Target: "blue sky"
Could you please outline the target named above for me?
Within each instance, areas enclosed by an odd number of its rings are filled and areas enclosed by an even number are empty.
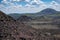
[[[47,3],[52,1],[54,0],[40,0],[46,2]]]
[[[60,0],[40,0],[42,1],[47,4],[48,4],[53,1],[55,1],[60,4]],[[28,3],[29,2],[26,2],[23,0],[21,2],[17,2],[17,1],[13,3],[16,3],[24,5]],[[4,0],[0,0],[0,4],[1,2],[2,1]],[[8,1],[10,0],[6,0]]]
[[[50,3],[52,1],[57,1],[55,2],[60,3],[60,0],[40,0],[46,3]]]
[[[13,13],[35,13],[47,8],[52,8],[58,11],[60,11],[60,0],[0,0],[0,10],[6,13],[6,14]]]
[[[59,0],[42,0],[40,1],[49,2],[54,1],[59,2]],[[2,1],[4,0],[0,0],[0,2]]]

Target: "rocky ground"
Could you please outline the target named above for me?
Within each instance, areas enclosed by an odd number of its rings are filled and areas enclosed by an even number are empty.
[[[45,32],[45,33],[41,31],[38,29],[33,28],[29,25],[27,25],[20,21],[15,20],[11,17],[5,14],[1,11],[0,12],[0,40],[56,40],[54,39],[59,40],[59,37],[58,39],[51,35],[51,33],[49,33]]]

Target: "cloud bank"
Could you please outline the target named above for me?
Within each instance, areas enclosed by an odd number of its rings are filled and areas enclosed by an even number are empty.
[[[11,0],[10,1],[4,0],[3,0],[0,5],[0,10],[1,10],[6,13],[8,14],[11,13],[35,13],[47,8],[52,8],[58,11],[60,11],[60,7],[59,9],[60,5],[59,3],[58,5],[58,3],[54,1],[50,2],[50,4],[45,4],[43,1],[39,0],[32,0],[34,1],[29,0],[25,0],[24,2],[27,2],[28,3],[23,6],[21,4],[17,4],[17,2],[13,3],[15,2],[11,2],[13,1]],[[14,1],[22,2],[23,2],[23,1],[19,0],[13,0]]]

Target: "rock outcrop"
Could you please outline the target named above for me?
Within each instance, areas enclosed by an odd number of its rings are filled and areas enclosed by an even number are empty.
[[[32,20],[32,18],[28,16],[24,15],[21,16],[17,19],[18,21],[27,22]]]

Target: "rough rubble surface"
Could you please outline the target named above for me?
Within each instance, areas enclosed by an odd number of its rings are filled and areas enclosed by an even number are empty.
[[[35,29],[28,25],[23,24],[25,23],[19,22],[16,20],[15,20],[11,17],[7,15],[0,11],[0,40],[55,40],[55,37],[49,36],[50,35],[46,36],[42,34],[41,35],[41,31],[40,33],[37,29]],[[57,40],[59,40],[58,38]]]

